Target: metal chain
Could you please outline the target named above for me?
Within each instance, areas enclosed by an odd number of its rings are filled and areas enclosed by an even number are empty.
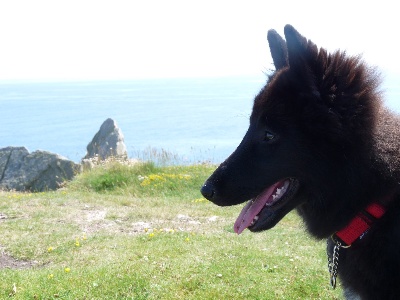
[[[340,242],[338,241],[334,241],[335,243],[335,247],[334,245],[332,256],[332,260],[329,254],[328,255],[328,268],[330,275],[330,283],[333,289],[337,288],[336,287],[336,281],[338,268],[339,260],[339,251],[341,246],[342,246]]]

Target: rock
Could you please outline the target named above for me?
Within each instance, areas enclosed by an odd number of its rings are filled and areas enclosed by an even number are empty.
[[[59,155],[45,151],[36,151],[31,153],[24,147],[8,147],[0,149],[0,189],[23,191],[39,191],[54,190],[60,187],[62,183],[73,178],[75,174],[81,171],[81,166]]]
[[[87,154],[83,159],[97,158],[103,160],[109,157],[120,157],[127,158],[127,152],[122,132],[113,119],[109,118],[104,121],[99,130],[95,135],[92,140],[87,147]]]
[[[86,158],[82,159],[81,163],[83,171],[88,171],[92,170],[95,166],[94,161],[93,163],[92,159],[84,159]]]

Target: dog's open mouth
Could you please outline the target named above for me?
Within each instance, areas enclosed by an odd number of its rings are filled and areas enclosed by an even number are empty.
[[[247,228],[253,231],[257,231],[272,228],[284,215],[294,208],[290,206],[284,209],[285,204],[291,199],[297,190],[298,186],[298,181],[292,178],[288,178],[279,181],[269,187],[256,197],[248,202],[242,210],[234,225],[234,231],[238,234],[242,233]]]

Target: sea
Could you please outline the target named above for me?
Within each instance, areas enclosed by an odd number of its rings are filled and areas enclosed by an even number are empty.
[[[161,157],[176,164],[189,164],[207,162],[220,163],[234,151],[248,128],[251,110],[254,98],[266,82],[266,75],[258,76],[214,78],[152,79],[113,81],[19,82],[0,82],[0,103],[1,107],[0,130],[0,148],[11,146],[25,146],[29,151],[44,150],[59,154],[78,163],[86,154],[86,147],[107,118],[115,119],[124,136],[129,158],[142,159],[157,159]],[[383,86],[387,105],[395,111],[400,112],[400,77],[389,75]]]

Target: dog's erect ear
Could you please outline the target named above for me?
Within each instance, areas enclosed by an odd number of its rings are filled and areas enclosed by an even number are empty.
[[[271,54],[276,70],[278,70],[287,66],[288,66],[288,53],[286,44],[285,40],[274,30],[272,29],[268,31],[267,39],[268,39]]]
[[[304,70],[305,65],[312,67],[313,62],[318,55],[318,50],[317,46],[308,40],[299,33],[294,27],[290,25],[286,25],[284,29],[285,36],[287,45],[288,57],[289,64],[291,69],[295,69],[300,68],[300,70]]]

